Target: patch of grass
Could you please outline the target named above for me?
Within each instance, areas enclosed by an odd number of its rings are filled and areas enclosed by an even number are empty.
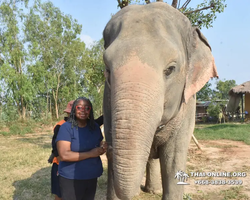
[[[10,133],[5,131],[4,131],[0,131],[0,135],[2,135],[6,136]]]
[[[0,200],[32,200],[36,199],[41,200],[53,200],[54,196],[50,192],[50,176],[51,164],[46,163],[51,151],[51,141],[52,133],[46,131],[52,127],[43,127],[38,132],[31,134],[26,134],[25,136],[15,135],[10,135],[6,136],[0,135],[0,148],[1,152],[0,161]],[[234,198],[238,200],[248,199],[246,195],[242,194],[242,188],[235,186],[227,190],[210,193],[204,193],[200,192],[196,194],[184,194],[184,200],[201,200],[199,199],[208,200],[212,199],[221,200],[229,200]],[[104,167],[104,173],[98,180],[98,184],[96,196],[96,200],[106,200],[107,174],[107,166],[105,162]],[[152,194],[141,192],[139,196],[134,197],[133,200],[159,200],[162,198],[162,194]],[[187,171],[194,171],[196,167],[190,166]],[[244,166],[244,171],[249,172],[249,166]],[[201,162],[209,163],[206,159],[200,158]],[[199,170],[203,172],[203,169]]]
[[[37,171],[30,176],[25,179],[16,181],[12,184],[16,189],[14,195],[14,199],[22,200],[31,199],[51,200],[54,199],[50,193],[50,177],[48,176],[50,173],[51,167],[46,167]]]
[[[103,169],[104,169],[103,174],[102,176],[98,178],[97,189],[95,199],[106,200],[106,195],[107,191],[106,186],[107,188],[107,166],[105,165],[104,164]]]
[[[192,200],[191,196],[193,195],[190,194],[184,194],[183,196],[183,200]]]
[[[20,200],[31,200],[35,199],[44,200],[51,200],[53,199],[50,193],[50,173],[51,165],[46,162],[51,152],[51,148],[43,148],[43,146],[38,145],[35,143],[25,142],[21,141],[19,136],[12,136],[14,135],[6,137],[4,136],[0,136],[0,147],[1,151],[0,162],[1,167],[0,180],[0,199],[3,200],[17,199]]]
[[[237,186],[233,187],[229,188],[231,189],[226,190],[222,190],[219,194],[223,196],[223,200],[230,200],[234,199],[233,200],[237,199],[238,200],[246,200],[250,198],[246,195],[241,193],[243,192],[242,191],[243,187],[241,186],[237,187]]]
[[[28,120],[24,122],[18,121],[10,123],[9,122],[4,124],[4,126],[0,126],[0,135],[22,135],[22,136],[28,133],[33,133],[35,132],[37,128],[41,128],[45,126],[44,125],[33,120]],[[46,130],[47,132],[50,131],[51,133],[51,130]],[[53,127],[52,125],[51,127]]]
[[[197,128],[195,128],[194,135],[195,133],[195,137],[199,140],[214,140],[225,139],[237,141],[242,141],[247,144],[250,145],[250,124],[219,124],[217,125],[209,125]]]
[[[196,200],[209,200],[213,199],[220,200],[249,200],[249,198],[247,195],[243,194],[242,193],[243,187],[241,186],[232,186],[234,187],[230,187],[230,189],[224,190],[222,190],[218,192],[211,192],[205,193],[202,191],[200,191],[196,194],[191,194],[191,198],[195,199]]]

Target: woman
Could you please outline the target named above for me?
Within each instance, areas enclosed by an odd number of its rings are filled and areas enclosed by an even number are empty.
[[[103,137],[100,129],[98,125],[94,120],[92,104],[88,98],[81,97],[76,99],[72,107],[71,113],[68,121],[61,126],[56,140],[60,160],[59,167],[59,178],[61,191],[63,200],[93,200],[95,195],[97,183],[97,178],[101,176],[103,171],[102,163],[99,155],[106,153],[107,145],[103,140]]]
[[[64,117],[64,119],[60,121],[55,125],[54,130],[54,134],[52,138],[52,153],[53,157],[54,157],[52,161],[51,178],[51,193],[55,195],[55,200],[62,200],[61,198],[61,194],[60,190],[58,173],[59,157],[55,142],[61,125],[67,121],[70,115],[73,103],[75,102],[73,101],[69,101],[66,108],[63,112],[67,113],[67,117]]]

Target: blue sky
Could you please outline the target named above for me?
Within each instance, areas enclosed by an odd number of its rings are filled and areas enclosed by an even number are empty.
[[[250,80],[250,0],[244,0],[239,1],[233,0],[226,0],[227,6],[224,12],[217,15],[217,20],[213,23],[213,27],[208,29],[204,28],[201,30],[210,43],[219,75],[220,80],[235,80],[237,85]],[[78,0],[52,0],[55,6],[60,8],[60,10],[66,14],[70,14],[75,19],[77,19],[78,23],[82,24],[82,33],[81,37],[86,44],[89,44],[94,41],[102,39],[102,32],[106,24],[109,20],[112,14],[114,14],[120,10],[117,6],[117,0],[92,0],[88,1]],[[197,4],[203,2],[203,0],[192,0],[192,4],[196,5]],[[169,4],[172,1],[168,0]],[[211,82],[214,84],[215,80]]]

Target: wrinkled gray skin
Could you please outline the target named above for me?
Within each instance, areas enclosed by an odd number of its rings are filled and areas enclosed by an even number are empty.
[[[107,199],[130,199],[138,192],[146,167],[147,177],[145,191],[156,192],[162,188],[163,195],[162,199],[177,200],[182,199],[184,186],[177,185],[178,180],[174,178],[177,171],[181,170],[185,172],[188,146],[193,132],[195,121],[195,95],[211,77],[216,77],[217,73],[210,47],[205,38],[198,29],[192,27],[188,19],[178,11],[167,4],[158,2],[145,5],[134,5],[126,7],[113,16],[106,26],[103,34],[105,43],[104,61],[106,65],[106,80],[104,96],[104,128],[106,139],[110,147],[107,154],[108,160],[108,194]],[[161,173],[163,183],[159,182]],[[159,128],[163,124],[163,128]]]

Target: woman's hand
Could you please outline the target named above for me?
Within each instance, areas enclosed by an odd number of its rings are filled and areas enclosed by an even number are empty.
[[[97,157],[105,153],[106,151],[105,149],[101,147],[97,147],[87,152],[75,152],[71,151],[71,143],[67,141],[58,141],[57,143],[57,147],[60,158],[60,161],[73,162],[84,160],[90,158]]]
[[[108,146],[106,141],[101,141],[100,143],[100,147],[104,149],[106,153]]]
[[[58,141],[57,143],[57,147],[59,155],[60,155],[59,160],[62,161],[72,162],[77,161],[84,160],[90,158],[97,157],[104,154],[107,150],[108,145],[107,144],[105,141],[100,142],[100,147],[97,147],[87,152],[72,152],[71,149],[71,143],[67,141]]]
[[[97,157],[105,153],[107,151],[102,147],[97,147],[95,148],[90,151],[91,155],[91,157]]]

